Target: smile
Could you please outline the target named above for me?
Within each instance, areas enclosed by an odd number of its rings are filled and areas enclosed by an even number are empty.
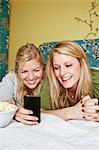
[[[64,78],[61,78],[63,83],[64,82],[65,82],[71,79],[72,77],[71,75],[70,77],[66,78],[68,77]]]
[[[28,84],[32,85],[36,83],[36,79],[35,81],[28,81],[27,80]]]

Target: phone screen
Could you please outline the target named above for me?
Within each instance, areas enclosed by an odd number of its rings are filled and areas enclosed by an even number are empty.
[[[38,118],[38,120],[39,124],[41,120],[40,113],[41,101],[41,97],[39,96],[35,96],[25,95],[24,98],[24,108],[27,109],[34,111],[33,112],[33,116],[39,117]]]

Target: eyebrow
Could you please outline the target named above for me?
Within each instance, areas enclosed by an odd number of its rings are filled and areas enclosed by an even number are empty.
[[[32,70],[36,69],[41,68],[41,66],[37,67]]]
[[[69,61],[68,62],[64,62],[64,64],[73,63]],[[58,65],[60,64],[53,63],[53,65]]]
[[[33,70],[41,68],[41,66],[33,68]],[[28,69],[20,68],[19,70],[21,71],[26,70]]]

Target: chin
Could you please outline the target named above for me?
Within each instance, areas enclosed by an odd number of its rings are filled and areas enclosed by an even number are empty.
[[[33,89],[35,89],[37,85],[27,85],[28,88],[32,90]]]
[[[67,85],[63,85],[64,88],[69,89],[67,88],[72,88],[74,86],[70,84]]]

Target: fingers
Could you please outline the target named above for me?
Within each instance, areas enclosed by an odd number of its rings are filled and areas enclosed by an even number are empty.
[[[91,106],[98,105],[98,99],[96,98],[92,98],[94,99],[90,99],[85,102],[84,105],[84,106],[88,107],[86,106]]]
[[[82,100],[80,101],[82,105],[83,119],[91,121],[95,121],[99,122],[99,105],[98,104],[99,102],[97,98],[92,98],[88,95],[84,97],[82,95]]]
[[[82,101],[81,99],[82,103],[82,104],[86,104],[84,103],[92,98],[88,95],[87,96],[83,97],[85,96],[82,96]]]
[[[89,113],[94,113],[99,112],[99,105],[91,105],[90,107],[86,106],[88,107],[84,106],[83,108],[84,112]]]
[[[15,116],[15,120],[17,120],[17,121],[22,123],[25,124],[30,125],[34,125],[38,124],[38,118],[37,117],[30,115],[34,113],[30,110],[25,109],[22,107],[20,107],[16,113]]]
[[[33,114],[33,111],[26,109],[21,106],[20,106],[18,110],[20,113],[25,114],[31,114],[29,115]]]
[[[70,118],[71,117],[70,119],[80,119],[84,120],[95,121],[99,122],[99,113],[96,112],[99,110],[99,105],[95,105],[94,102],[98,101],[96,100],[93,101],[93,100],[90,99],[90,101],[92,101],[92,103],[89,103],[89,99],[91,97],[87,96],[86,98],[83,97],[85,102],[84,104],[82,101],[82,100],[77,103],[76,105],[72,106],[72,109],[69,113],[70,116],[71,114]],[[86,102],[87,104],[87,100],[89,104],[85,106],[85,104]]]
[[[83,114],[83,118],[86,120],[99,122],[99,105],[96,104],[98,104],[98,100],[95,98],[93,99],[87,100],[82,106],[82,110],[84,113]]]
[[[16,121],[17,121],[27,125],[34,125],[38,124],[37,120],[39,119],[34,118],[36,117],[32,118],[27,118],[31,120],[30,121],[25,119],[25,117],[21,118],[20,116],[17,116],[15,117]]]
[[[15,101],[12,99],[8,100],[5,100],[5,102],[7,102],[11,104],[14,104],[15,106]]]
[[[92,98],[88,95],[84,97],[83,95],[81,100],[82,104],[83,104],[87,106],[90,105],[88,106],[93,105],[98,105],[99,104],[99,100],[96,98]]]
[[[89,113],[97,113],[95,112],[99,111],[98,99],[96,98],[92,98],[89,96],[85,96],[82,101],[84,102],[82,105],[84,112]]]
[[[84,117],[85,117],[86,120],[91,121],[99,122],[99,114],[97,113],[91,114],[85,113]]]

